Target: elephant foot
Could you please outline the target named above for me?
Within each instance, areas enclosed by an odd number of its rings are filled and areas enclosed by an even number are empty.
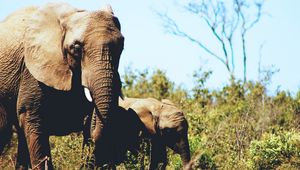
[[[36,170],[43,170],[41,169],[46,170],[52,170],[53,168],[50,158],[51,157],[45,156],[44,159],[40,160],[39,163],[35,164],[35,166],[33,166],[32,170],[38,169]]]
[[[16,169],[19,170],[26,170],[30,168],[30,162],[28,146],[27,145],[25,136],[24,132],[21,128],[16,125],[14,126],[17,128],[18,138],[18,148],[16,164]]]

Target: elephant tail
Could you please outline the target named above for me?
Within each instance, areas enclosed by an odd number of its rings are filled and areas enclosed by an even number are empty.
[[[12,136],[12,125],[9,121],[7,117],[7,115],[5,111],[1,105],[0,106],[0,155],[2,155],[4,153],[5,147],[10,141]]]

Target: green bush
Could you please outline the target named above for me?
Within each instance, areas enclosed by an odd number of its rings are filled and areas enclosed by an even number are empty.
[[[264,134],[263,135],[261,140],[255,140],[251,142],[249,149],[249,167],[252,169],[275,169],[281,166],[281,168],[286,166],[295,168],[300,169],[300,133],[293,131],[291,132],[284,132],[276,134],[272,134],[268,133]]]
[[[83,151],[82,146],[83,138],[81,134],[71,134],[71,135],[60,137],[53,137],[55,136],[50,137],[50,141],[51,153],[54,166],[55,169],[69,169],[69,167],[75,167],[73,168],[78,169],[83,165],[85,165],[86,161],[89,156],[91,156],[91,152],[93,148],[92,145],[89,149],[89,147],[85,147]]]

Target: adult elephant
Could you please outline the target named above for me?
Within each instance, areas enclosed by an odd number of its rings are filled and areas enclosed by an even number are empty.
[[[118,72],[119,59],[123,48],[124,39],[120,31],[120,24],[110,8],[93,12],[76,9],[67,4],[50,3],[40,7],[28,7],[15,12],[0,23],[0,142],[0,155],[11,136],[12,126],[16,127],[18,135],[18,145],[17,168],[27,168],[31,162],[31,166],[42,170],[46,166],[52,170],[49,141],[49,135],[66,135],[83,129],[84,113],[92,112],[88,109],[96,107],[96,119],[95,140],[99,141],[102,134],[106,133],[106,127],[109,123],[110,119],[109,113],[112,113],[117,106],[121,88],[120,78]],[[85,92],[93,102],[86,101]],[[102,132],[98,131],[101,125]],[[95,152],[98,149],[96,144]]]
[[[126,151],[127,150],[137,152],[138,142],[140,138],[150,138],[151,144],[151,154],[150,168],[151,170],[158,169],[165,169],[167,164],[167,158],[166,147],[171,148],[176,153],[180,155],[184,169],[190,169],[190,151],[188,139],[188,123],[184,116],[183,111],[177,108],[171,101],[167,100],[158,101],[158,100],[151,98],[125,98],[123,99],[119,98],[119,107],[116,114],[117,119],[113,119],[112,128],[114,132],[111,136],[112,140],[106,147],[110,144],[116,150],[110,149],[96,154],[108,155],[111,159],[117,163],[121,162]],[[85,130],[84,136],[85,142],[89,136]],[[96,135],[96,131],[92,131],[92,139]]]

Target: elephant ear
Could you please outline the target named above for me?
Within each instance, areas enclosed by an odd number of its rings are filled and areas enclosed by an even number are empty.
[[[25,64],[29,71],[33,76],[34,78],[43,83],[58,90],[64,90],[66,91],[71,89],[72,77],[72,72],[70,69],[64,54],[63,46],[65,31],[63,24],[63,20],[77,11],[73,8],[66,4],[56,4],[50,3],[38,9],[31,18],[27,29],[25,34],[24,49],[24,58]]]
[[[148,133],[153,134],[151,135],[156,134],[156,122],[157,124],[156,116],[153,115],[153,114],[148,108],[146,104],[149,104],[147,103],[145,104],[143,100],[142,100],[135,102],[129,107],[135,111],[144,125]]]

